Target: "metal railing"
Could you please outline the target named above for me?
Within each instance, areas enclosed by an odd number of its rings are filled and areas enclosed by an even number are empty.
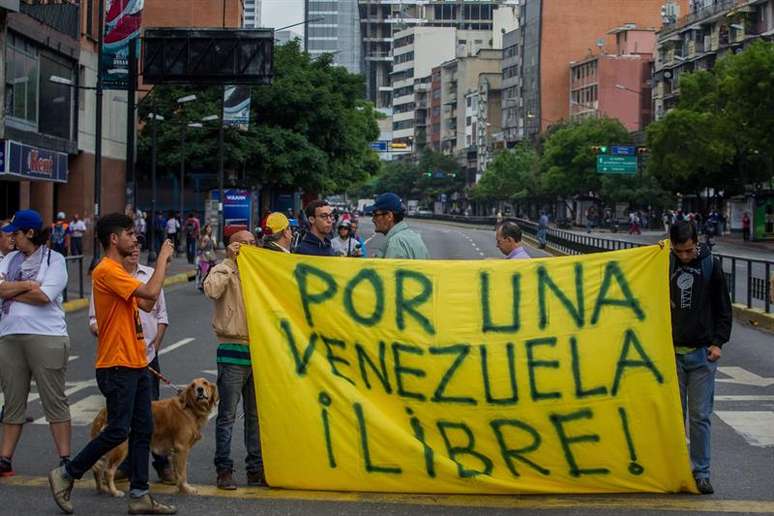
[[[712,253],[720,262],[733,303],[739,303],[749,308],[761,309],[766,313],[772,313],[771,290],[771,280],[774,269],[774,261],[748,258],[726,254]],[[548,228],[545,236],[546,244],[560,253],[570,255],[586,254],[636,248],[650,244],[601,237],[553,228]],[[496,218],[487,216],[439,215],[417,215],[413,218],[445,221],[475,225],[495,227]],[[518,218],[510,218],[518,223],[523,233],[538,241],[538,224],[530,220]]]
[[[70,297],[70,291],[77,292],[77,299],[85,298],[83,268],[84,255],[66,256],[65,259],[68,276],[68,283],[66,287],[63,291],[63,299],[66,303]]]

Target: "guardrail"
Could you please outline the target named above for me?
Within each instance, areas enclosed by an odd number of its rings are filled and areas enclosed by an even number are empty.
[[[766,313],[772,313],[771,290],[770,279],[774,270],[774,261],[748,258],[731,255],[712,253],[719,260],[724,273],[732,302],[742,304],[749,308],[761,309]],[[585,254],[635,248],[648,244],[588,235],[552,228],[545,231],[545,242],[560,253],[570,255]],[[495,227],[496,217],[468,217],[460,215],[418,215],[412,217],[418,219],[437,220],[483,226]],[[510,218],[518,223],[524,233],[539,241],[541,240],[538,235],[539,228],[537,223],[526,219]]]
[[[65,302],[69,300],[69,291],[72,290],[78,293],[78,298],[85,298],[84,289],[83,262],[84,255],[66,256],[65,258],[68,276],[68,283],[63,292],[63,299]],[[71,286],[74,282],[77,286],[77,289]],[[77,277],[77,281],[72,280]]]

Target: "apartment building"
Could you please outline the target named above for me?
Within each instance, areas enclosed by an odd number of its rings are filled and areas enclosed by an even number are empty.
[[[570,120],[579,120],[584,118],[601,116],[618,119],[631,132],[642,131],[652,118],[650,81],[655,43],[655,28],[639,28],[633,25],[627,25],[608,32],[616,37],[615,53],[594,54],[570,63],[570,77],[569,108]]]
[[[614,45],[615,36],[608,34],[610,28],[633,24],[639,27],[658,27],[662,24],[661,11],[666,0],[522,0],[518,16],[519,28],[504,36],[509,71],[512,75],[506,79],[503,108],[508,110],[504,128],[510,145],[523,139],[534,139],[548,126],[569,118],[568,96],[570,80],[568,63],[584,53],[603,52]],[[675,9],[686,13],[688,0],[676,0]]]
[[[261,13],[262,5],[261,0],[243,0],[243,20],[242,27],[247,28],[257,28],[261,27]]]
[[[657,35],[653,73],[653,103],[655,118],[660,119],[671,109],[677,105],[679,94],[679,79],[682,74],[694,71],[711,69],[719,58],[728,53],[740,52],[752,41],[760,38],[771,40],[774,36],[774,0],[694,0],[686,16],[676,18],[664,25]]]
[[[314,58],[326,53],[333,54],[334,63],[346,67],[351,73],[362,73],[363,64],[362,60],[361,27],[359,17],[358,0],[305,0],[305,19],[310,21],[306,27],[304,40],[306,49]]]
[[[373,100],[379,108],[389,108],[392,103],[392,85],[390,80],[393,64],[393,43],[397,33],[414,26],[431,27],[452,27],[462,31],[474,31],[483,34],[480,38],[474,37],[472,43],[465,39],[464,44],[478,45],[478,48],[491,48],[493,44],[492,32],[495,18],[495,10],[502,7],[515,7],[520,0],[358,0],[362,43],[363,71],[367,79],[367,90],[369,98]]]

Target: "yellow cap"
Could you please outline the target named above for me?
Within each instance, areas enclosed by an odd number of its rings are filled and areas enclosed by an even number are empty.
[[[272,235],[280,233],[289,227],[289,220],[283,213],[279,212],[272,212],[268,217],[266,221],[266,226],[268,233]]]

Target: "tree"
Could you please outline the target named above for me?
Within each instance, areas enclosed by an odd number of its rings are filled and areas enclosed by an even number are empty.
[[[540,177],[538,176],[539,158],[534,148],[527,144],[522,144],[512,149],[500,152],[489,165],[472,192],[474,198],[481,200],[511,201],[533,197],[540,195]]]
[[[379,157],[369,147],[369,143],[378,139],[377,114],[372,105],[364,100],[365,88],[364,78],[333,65],[331,56],[327,55],[314,59],[301,50],[297,42],[292,42],[274,49],[274,77],[272,85],[253,87],[251,94],[251,123],[248,132],[226,127],[224,138],[225,169],[249,184],[275,185],[286,188],[300,188],[310,192],[339,192],[379,171]],[[188,123],[219,112],[222,87],[201,88],[155,87],[138,110],[143,118],[153,110],[167,118],[158,126],[158,164],[162,172],[175,170],[182,157],[195,168],[213,171],[218,169],[218,153],[217,125],[187,131],[186,145],[181,147],[181,133]],[[145,124],[139,139],[139,163],[148,170],[150,161],[150,124]],[[192,93],[197,95],[197,101],[182,107],[177,105],[176,99]]]

